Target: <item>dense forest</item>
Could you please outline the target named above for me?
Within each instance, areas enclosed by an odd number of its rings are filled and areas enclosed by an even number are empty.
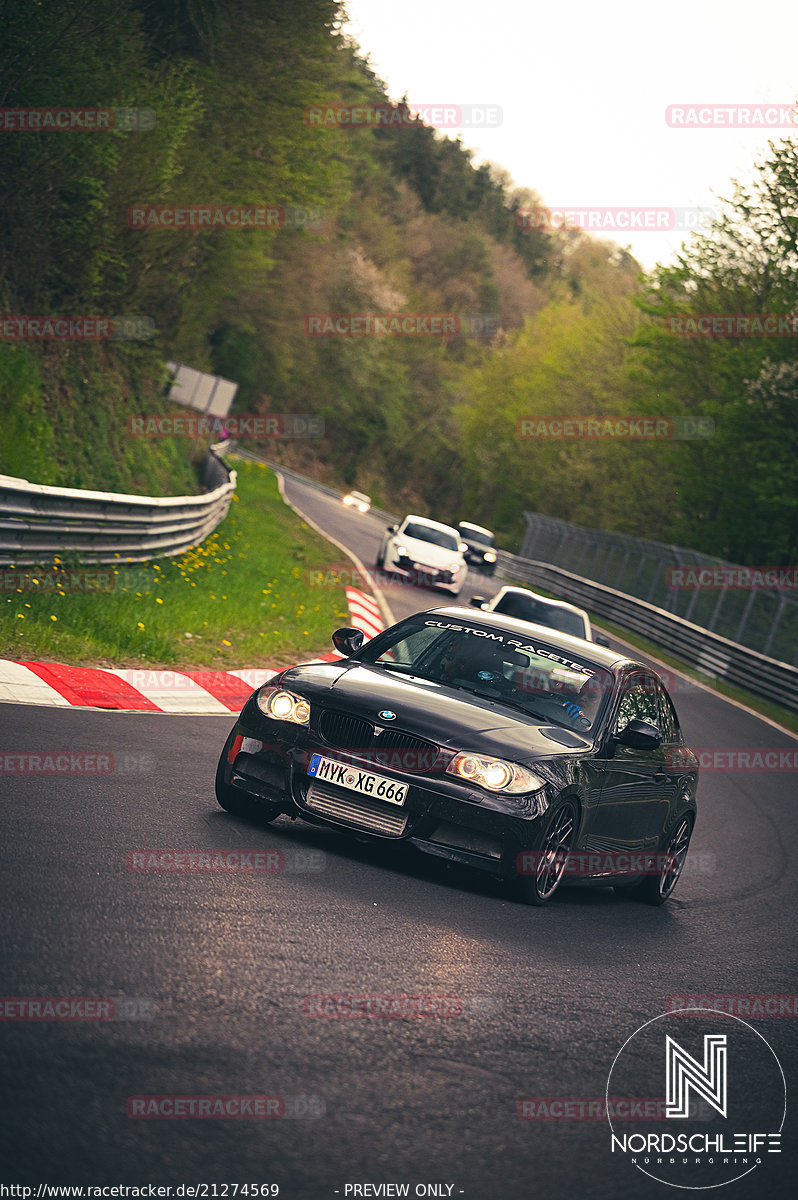
[[[645,275],[626,249],[579,232],[525,228],[518,216],[538,199],[496,167],[476,166],[462,144],[414,118],[382,123],[313,122],[308,111],[388,106],[385,87],[342,33],[342,7],[334,0],[84,0],[24,3],[5,4],[0,83],[3,112],[66,106],[115,112],[110,128],[21,128],[6,116],[0,144],[0,306],[3,315],[138,315],[155,329],[150,339],[90,342],[0,338],[0,469],[42,482],[152,490],[154,475],[179,478],[176,449],[136,443],[124,433],[128,414],[164,410],[165,361],[174,359],[237,381],[239,413],[311,413],[324,418],[324,437],[252,443],[264,453],[334,483],[359,487],[394,509],[415,507],[445,520],[467,517],[496,528],[505,546],[518,544],[524,509],[689,546],[742,563],[794,563],[798,547],[798,357],[795,334],[675,337],[671,319],[704,314],[791,314],[798,298],[798,146],[791,140],[772,145],[749,190],[733,185],[712,228],[688,242],[675,262]],[[523,420],[631,416],[711,418],[715,435],[693,441],[555,440],[518,437]],[[313,336],[311,314],[454,314],[464,325],[455,336]],[[245,227],[160,227],[130,214],[177,206],[273,210],[279,220]],[[96,436],[99,452],[77,456],[67,450]]]

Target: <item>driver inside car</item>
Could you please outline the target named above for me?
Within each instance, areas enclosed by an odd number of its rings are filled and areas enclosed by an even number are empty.
[[[505,674],[504,651],[478,641],[467,641],[463,638],[454,638],[448,645],[441,658],[442,676],[443,682],[473,688],[491,688],[508,687],[510,683]]]

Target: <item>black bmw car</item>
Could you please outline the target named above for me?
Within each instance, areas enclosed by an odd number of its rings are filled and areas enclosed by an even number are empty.
[[[532,904],[547,903],[561,883],[628,886],[640,900],[659,905],[671,895],[683,867],[696,816],[697,759],[682,738],[675,709],[660,679],[650,668],[578,638],[504,616],[446,606],[414,614],[364,644],[361,632],[345,627],[332,635],[342,660],[291,667],[251,694],[226,742],[216,774],[216,795],[223,809],[269,822],[282,814],[376,838],[408,841],[422,851],[489,871],[512,882],[520,897]]]

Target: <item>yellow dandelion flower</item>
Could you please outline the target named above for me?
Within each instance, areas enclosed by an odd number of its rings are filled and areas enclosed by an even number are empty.
[[[17,613],[16,616],[20,619],[25,619],[25,614]]]
[[[58,619],[56,615],[52,615],[51,613],[50,619],[53,621],[57,621]]]
[[[145,630],[145,625],[141,622],[137,622],[137,627],[142,630]]]
[[[230,641],[223,639],[222,644],[226,646],[231,646],[232,643]]]
[[[156,603],[163,604],[163,602],[162,598],[158,597],[155,598]]]

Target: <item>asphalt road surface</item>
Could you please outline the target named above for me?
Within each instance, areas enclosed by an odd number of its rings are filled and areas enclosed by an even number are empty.
[[[15,998],[96,998],[76,1012],[113,1020],[24,1020],[6,1003],[0,1035],[3,1067],[2,1184],[170,1186],[208,1185],[194,1195],[234,1197],[233,1186],[277,1184],[282,1198],[413,1195],[495,1197],[666,1197],[675,1193],[611,1151],[607,1121],[572,1119],[604,1094],[613,1059],[634,1030],[667,1010],[670,996],[791,996],[795,995],[796,801],[794,770],[703,770],[699,791],[699,819],[684,875],[672,901],[656,910],[609,890],[563,889],[546,909],[525,908],[496,881],[398,846],[357,841],[284,818],[265,828],[222,812],[212,795],[215,764],[232,719],[0,705],[3,754],[114,755],[113,771],[54,777],[6,767],[0,776],[4,828],[3,996]],[[673,692],[688,742],[700,749],[796,749],[796,739],[706,691],[686,684]],[[726,1197],[794,1196],[796,1181],[795,1103],[791,1099],[798,1068],[796,1008],[791,1016],[749,1018],[782,1064],[789,1092],[783,1151],[722,1191]],[[373,567],[382,524],[293,481],[285,490],[300,508]],[[255,852],[284,870],[143,871],[138,853],[149,850]],[[420,1016],[403,1000],[402,1016],[348,1018],[322,1015],[342,1009],[314,996],[437,997]],[[174,1096],[197,1097],[234,1097],[226,1112],[259,1103],[268,1117],[169,1117]],[[581,1099],[568,1120],[519,1119],[519,1100]],[[397,587],[385,593],[396,618],[448,600],[441,594]],[[729,1088],[764,1096],[770,1082],[759,1059],[729,1077]],[[459,599],[499,586],[476,576]]]

